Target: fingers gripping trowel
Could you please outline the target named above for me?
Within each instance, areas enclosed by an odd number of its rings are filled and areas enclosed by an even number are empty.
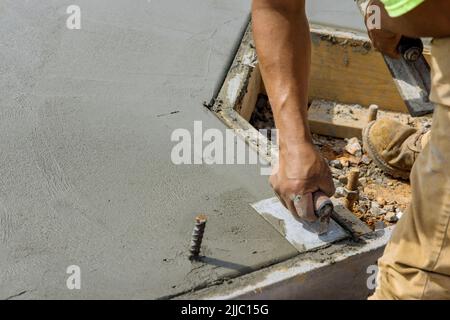
[[[412,117],[422,116],[434,112],[434,104],[429,100],[429,96],[431,88],[431,81],[430,68],[423,55],[423,45],[420,39],[415,39],[402,37],[398,49],[401,54],[400,59],[393,59],[386,55],[382,55],[392,76],[395,84]],[[361,13],[365,15],[369,0],[356,0]]]
[[[331,215],[333,211],[333,205],[330,199],[324,193],[317,192],[313,194],[315,212],[318,218],[316,222],[312,223],[308,223],[295,217],[291,212],[284,207],[277,197],[263,200],[252,205],[252,207],[280,233],[300,252],[309,250],[321,247],[327,244],[347,237],[348,235],[344,229],[331,219]]]

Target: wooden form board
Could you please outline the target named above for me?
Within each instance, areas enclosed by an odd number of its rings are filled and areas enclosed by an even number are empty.
[[[356,104],[351,105],[339,103],[333,101],[319,100],[313,100],[308,111],[308,119],[311,132],[324,135],[340,138],[350,138],[355,137],[362,138],[362,131],[369,121],[369,109]],[[388,118],[393,119],[403,124],[408,124],[415,123],[415,126],[420,126],[420,121],[416,124],[414,120],[419,118],[412,118],[409,114],[390,111],[379,110],[377,118]]]
[[[369,41],[363,37],[346,32],[331,31],[321,28],[312,28],[312,65],[310,83],[310,99],[323,99],[365,106],[376,103],[381,109],[406,113],[407,109],[397,90],[391,75],[380,53],[372,49]],[[425,55],[429,60],[429,51]]]
[[[312,48],[312,59],[309,96],[309,101],[320,99],[328,100],[346,104],[358,104],[366,108],[372,104],[376,104],[383,110],[407,113],[407,109],[397,90],[390,73],[380,53],[374,50],[366,37],[349,32],[340,31],[318,26],[311,26]],[[244,92],[236,103],[235,109],[244,119],[249,120],[254,110],[256,99],[259,93],[265,93],[264,84],[262,80],[257,60],[250,69],[249,76],[242,88]],[[430,57],[429,50],[425,50],[425,56],[428,61]],[[251,46],[250,51],[255,50]]]
[[[348,138],[355,137],[362,138],[362,131],[368,122],[368,109],[353,105],[353,106],[341,104],[334,102],[319,100],[314,100],[311,104],[308,113],[309,124],[311,132],[319,134],[341,138]]]

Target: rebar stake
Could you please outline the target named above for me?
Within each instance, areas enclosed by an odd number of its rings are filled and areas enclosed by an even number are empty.
[[[348,180],[346,188],[347,194],[345,199],[344,202],[345,207],[350,210],[352,209],[354,203],[358,198],[359,197],[358,192],[358,187],[359,171],[358,169],[355,169],[351,170],[348,176]]]
[[[202,241],[204,233],[207,220],[207,217],[204,215],[198,215],[195,219],[195,224],[194,229],[192,234],[192,238],[190,247],[189,252],[190,253],[189,258],[190,260],[194,260],[198,259],[201,248]]]
[[[369,108],[368,123],[369,123],[373,121],[377,120],[378,112],[379,108],[378,106],[373,104],[374,105],[370,105]]]

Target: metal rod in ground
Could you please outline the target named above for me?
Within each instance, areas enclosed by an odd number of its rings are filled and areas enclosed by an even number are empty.
[[[358,169],[355,169],[351,170],[348,176],[348,180],[346,188],[347,190],[347,195],[344,201],[344,204],[347,209],[351,210],[355,201],[358,199],[358,187],[359,171]]]
[[[198,259],[200,251],[206,224],[208,218],[204,215],[198,215],[195,219],[195,224],[193,232],[189,251],[190,255],[189,254],[189,259],[192,260]]]
[[[371,105],[369,108],[368,122],[370,123],[371,122],[377,120],[377,118],[379,107],[376,105]]]

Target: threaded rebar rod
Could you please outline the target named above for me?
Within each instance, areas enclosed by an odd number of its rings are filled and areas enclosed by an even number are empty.
[[[189,258],[190,260],[194,260],[198,258],[199,256],[200,251],[204,233],[207,220],[207,217],[204,215],[198,215],[195,219],[195,224],[192,236],[189,252],[190,253]]]

